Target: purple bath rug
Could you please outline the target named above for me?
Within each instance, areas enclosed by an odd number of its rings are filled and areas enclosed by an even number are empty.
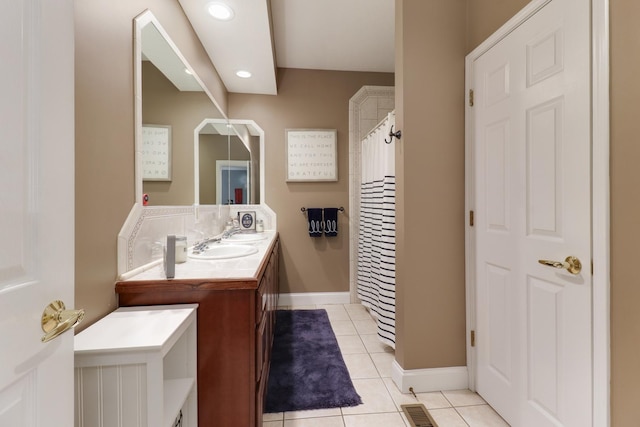
[[[276,322],[265,406],[265,412],[269,413],[354,406],[361,404],[362,400],[355,390],[325,310],[277,310],[276,315]]]

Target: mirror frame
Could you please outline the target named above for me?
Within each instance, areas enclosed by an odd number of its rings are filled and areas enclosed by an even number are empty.
[[[134,19],[134,114],[134,122],[135,132],[134,141],[135,149],[134,162],[135,198],[134,205],[138,204],[143,206],[143,189],[142,166],[141,151],[142,153],[142,103],[142,30],[146,25],[153,24],[169,46],[192,74],[193,77],[202,88],[222,117],[217,120],[228,120],[227,116],[206,86],[196,73],[167,32],[154,15],[148,8]],[[194,205],[198,205],[199,195],[199,185],[195,188],[194,201]],[[261,152],[262,150],[262,138],[261,140]]]
[[[232,119],[227,119],[226,124],[234,128],[234,133],[241,139],[245,146],[249,146],[248,141],[244,141],[235,129],[234,124],[240,125],[253,126],[259,135],[259,144],[260,148],[259,159],[260,171],[259,175],[260,179],[260,192],[258,204],[264,204],[265,178],[265,163],[264,130],[252,120]],[[200,185],[199,178],[199,152],[200,132],[208,123],[221,123],[223,119],[204,119],[194,130],[194,172],[195,200],[194,205],[199,206]],[[249,152],[253,160],[254,153]]]

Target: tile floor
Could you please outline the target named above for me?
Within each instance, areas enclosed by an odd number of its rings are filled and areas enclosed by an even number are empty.
[[[391,379],[391,364],[394,358],[394,351],[377,340],[375,322],[361,304],[349,304],[347,305],[326,305],[295,307],[287,307],[298,309],[326,309],[335,334],[354,385],[363,400],[363,405],[352,407],[270,414],[264,414],[263,427],[408,427],[410,425],[400,408],[401,404],[416,403],[416,399],[411,394],[401,394]],[[418,402],[424,404],[440,427],[504,427],[509,425],[478,395],[468,390],[417,393]]]

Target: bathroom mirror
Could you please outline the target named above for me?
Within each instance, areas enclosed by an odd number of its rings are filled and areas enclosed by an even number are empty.
[[[240,201],[236,190],[243,188],[242,203],[261,204],[264,194],[264,131],[252,120],[228,120],[150,10],[146,11],[135,19],[134,62],[135,66],[136,156],[136,201],[142,201],[145,194],[148,198],[148,205],[177,205],[233,203]],[[149,178],[149,169],[157,165],[144,163],[158,160],[149,159],[148,144],[154,142],[143,134],[155,129],[166,130],[162,142],[168,138],[171,149],[167,155],[170,171],[170,178]],[[246,189],[237,184],[224,185],[214,178],[202,179],[202,189],[199,168],[210,175],[220,169],[220,174],[238,174],[238,169],[248,169]],[[206,159],[199,159],[201,134],[203,140],[218,140],[219,147],[206,149]],[[192,143],[195,134],[196,143]]]
[[[195,171],[194,177],[196,192],[196,204],[261,204],[261,196],[264,192],[264,172],[260,165],[264,162],[264,131],[251,120],[236,120],[206,119],[198,127],[194,133]],[[223,158],[219,153],[227,153],[227,157]]]
[[[136,150],[136,202],[147,199],[146,204],[158,206],[190,205],[197,203],[196,188],[194,180],[194,165],[197,154],[194,150],[193,138],[194,130],[205,118],[214,119],[226,124],[227,119],[217,106],[214,100],[150,10],[135,18],[135,50]],[[217,153],[219,160],[229,160],[228,149],[222,149]]]

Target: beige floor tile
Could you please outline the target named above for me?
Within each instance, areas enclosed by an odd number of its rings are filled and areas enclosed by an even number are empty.
[[[342,304],[337,304],[333,305],[317,305],[317,309],[326,309],[328,316],[331,320],[351,320],[347,312]]]
[[[479,405],[477,406],[467,406],[455,408],[470,427],[510,427],[489,405]]]
[[[280,421],[284,419],[284,413],[280,412],[278,413],[264,413],[263,416],[263,421]]]
[[[376,322],[372,319],[352,319],[355,327],[359,334],[377,334],[377,326]]]
[[[340,408],[329,408],[327,409],[308,410],[302,411],[293,411],[284,413],[284,419],[287,420],[291,419],[314,418],[334,416],[341,416]]]
[[[339,416],[329,417],[310,418],[290,420],[285,420],[284,427],[344,427],[343,417]]]
[[[406,427],[405,423],[399,413],[393,413],[369,414],[355,415],[344,415],[345,427]]]
[[[357,332],[351,320],[334,320],[336,321],[330,319],[330,322],[335,335],[337,336],[344,335],[357,335]]]
[[[357,392],[362,398],[363,404],[358,406],[341,408],[343,415],[368,414],[373,413],[398,412],[392,399],[381,378],[375,379],[354,379],[353,383]]]
[[[341,335],[336,337],[340,350],[343,355],[350,354],[366,354],[367,352],[359,336],[357,335]]]
[[[313,310],[317,309],[317,306],[315,305],[299,305],[295,306],[290,306],[289,309],[294,310]]]
[[[467,423],[463,419],[456,411],[454,408],[446,408],[442,409],[437,409],[429,410],[430,414],[439,427],[468,427]]]
[[[428,409],[450,408],[451,406],[447,399],[443,396],[442,392],[416,393],[417,399],[410,393],[402,394],[391,378],[383,378],[384,383],[396,405],[400,411],[400,405],[422,403]]]
[[[343,358],[349,372],[351,379],[381,378],[369,354],[365,353],[361,354],[343,354]]]
[[[478,394],[469,390],[456,390],[452,391],[444,391],[442,392],[447,399],[454,407],[462,406],[481,405],[486,403]]]
[[[507,423],[476,393],[466,390],[460,390],[428,393],[406,394],[401,393],[391,378],[391,368],[395,355],[394,349],[382,343],[378,338],[376,322],[362,304],[310,305],[289,307],[289,309],[326,309],[342,354],[357,392],[363,398],[363,404],[353,407],[338,408],[270,414],[263,414],[263,427],[406,427],[411,426],[399,407],[404,404],[423,403],[440,427],[508,427]]]
[[[372,318],[367,309],[363,305],[359,304],[348,304],[344,306],[347,312],[352,320],[359,320],[372,319]]]
[[[405,416],[404,412],[399,412],[404,423],[405,423],[405,427],[411,427],[412,425],[407,419],[406,414]]]
[[[360,334],[362,340],[365,347],[369,353],[378,353],[383,352],[394,353],[394,349],[382,343],[379,338],[376,332],[372,334]]]
[[[395,359],[395,355],[390,353],[376,353],[372,354],[369,354],[380,376],[384,378],[391,377],[392,368],[391,370],[392,363]]]

